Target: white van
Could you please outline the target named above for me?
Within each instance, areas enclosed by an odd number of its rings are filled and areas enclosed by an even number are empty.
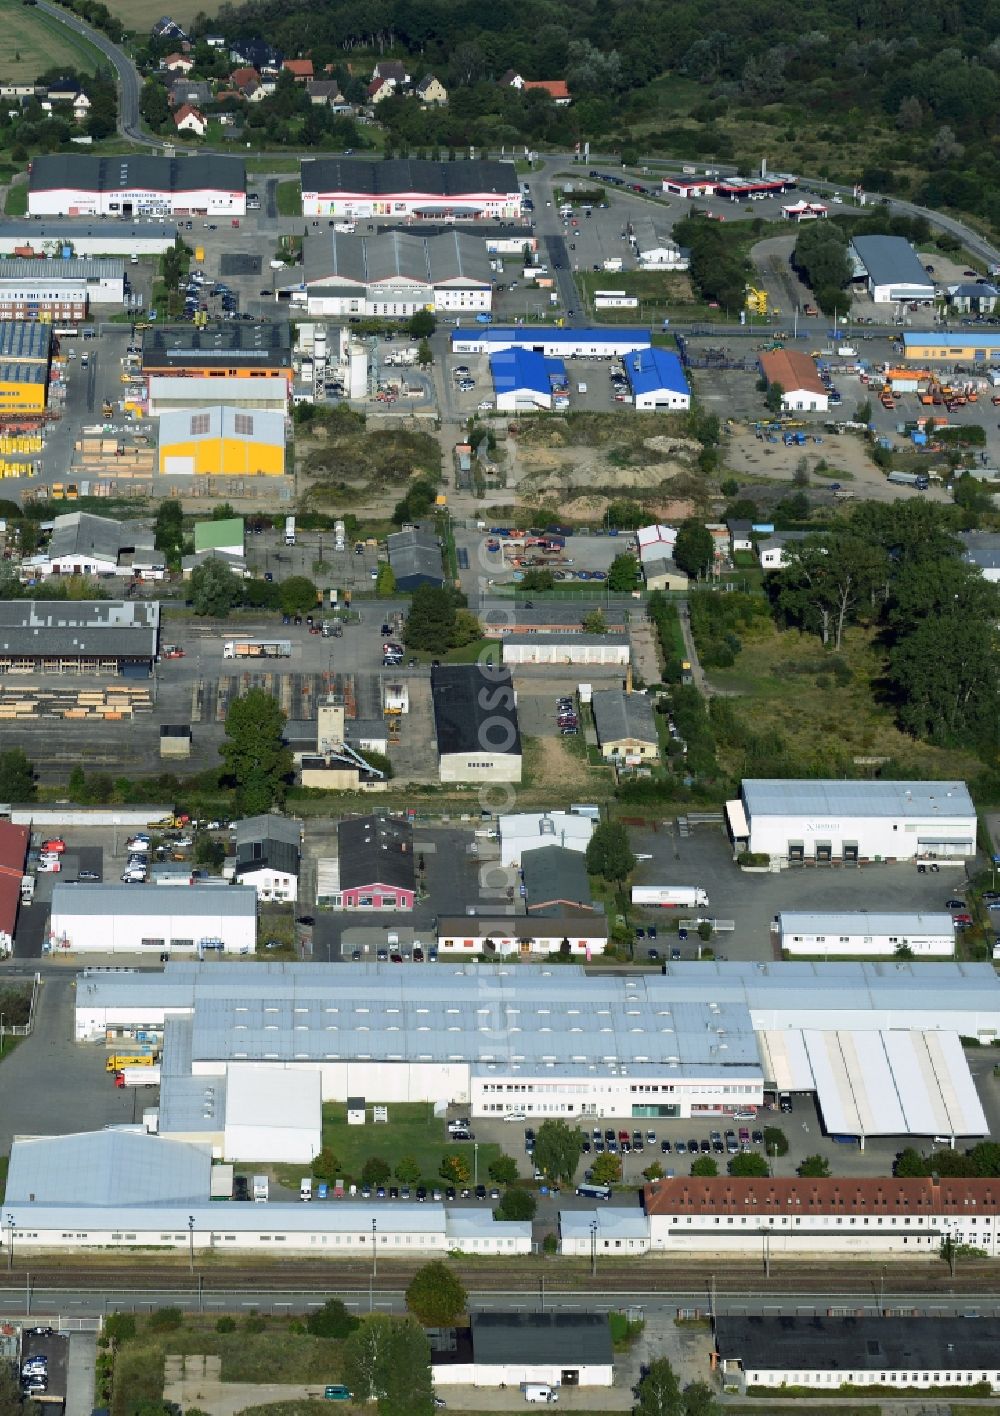
[[[300,1190],[299,1195],[300,1201],[312,1201],[313,1197],[313,1182],[311,1177],[304,1177],[300,1179]]]
[[[525,1384],[522,1389],[525,1401],[529,1403],[538,1404],[554,1403],[558,1401],[558,1394],[552,1387],[542,1384]]]

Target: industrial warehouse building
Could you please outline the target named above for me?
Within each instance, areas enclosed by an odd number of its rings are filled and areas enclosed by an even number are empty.
[[[154,375],[147,379],[147,414],[151,418],[182,410],[201,411],[221,405],[245,412],[267,411],[286,415],[288,407],[288,383],[282,378],[213,377],[209,380],[184,376]]]
[[[927,1316],[795,1317],[721,1316],[714,1318],[714,1363],[726,1388],[755,1389],[810,1388],[829,1396],[843,1386],[926,1390],[952,1386],[958,1395],[962,1388],[986,1382],[994,1392],[1000,1391],[1000,1323],[993,1317]]]
[[[901,861],[939,858],[968,859],[976,853],[977,815],[965,783],[951,781],[882,781],[860,782],[830,780],[798,781],[775,779],[750,779],[743,781],[740,799],[726,803],[730,831],[738,847],[790,863],[806,861],[857,863],[861,861]]]
[[[775,917],[774,931],[782,951],[793,956],[809,956],[821,958],[883,956],[891,957],[905,950],[915,957],[951,958],[955,952],[955,923],[950,913],[873,913],[861,911],[840,912],[783,912]]]
[[[142,346],[142,369],[148,387],[154,377],[166,376],[220,380],[282,380],[290,386],[292,374],[290,331],[288,323],[234,323],[211,325],[198,329],[189,326],[149,329],[144,332]],[[214,402],[225,401],[215,396]]]
[[[628,666],[630,652],[628,635],[624,633],[587,634],[582,632],[551,633],[505,634],[502,640],[502,655],[504,664],[521,666],[536,665],[604,665]]]
[[[815,362],[811,357],[799,351],[780,349],[758,355],[758,362],[761,374],[769,386],[778,384],[782,391],[782,410],[787,411],[829,411],[829,394],[819,375]]]
[[[49,939],[51,952],[143,953],[156,962],[160,953],[183,951],[203,958],[205,951],[244,954],[255,952],[257,891],[246,886],[155,889],[122,884],[71,884],[56,884],[53,889]]]
[[[626,353],[623,360],[625,371],[633,396],[634,407],[639,410],[686,410],[690,408],[691,397],[690,388],[679,357],[675,353],[656,347],[650,347]]]
[[[123,522],[82,512],[70,512],[55,517],[48,543],[43,550],[22,562],[22,576],[47,578],[52,575],[77,575],[100,576],[122,575],[159,580],[165,578],[166,566],[161,553],[156,550],[153,531],[148,524],[129,521]]]
[[[1000,1250],[1000,1183],[995,1179],[945,1178],[896,1178],[828,1179],[712,1177],[685,1176],[651,1182],[643,1192],[652,1251],[748,1254],[764,1259],[769,1255],[841,1253],[937,1257],[944,1239],[982,1249],[993,1258]]]
[[[1000,359],[1000,333],[993,331],[967,329],[958,331],[935,331],[923,333],[904,331],[902,335],[904,358],[922,363],[933,362],[961,362],[992,363]]]
[[[78,257],[160,255],[175,245],[177,234],[176,225],[160,223],[148,218],[140,222],[128,223],[122,221],[86,223],[78,219],[29,220],[29,218],[0,220],[0,255],[28,258],[49,257],[63,258],[67,251]]]
[[[285,416],[281,413],[267,410],[241,411],[227,405],[215,405],[197,411],[181,410],[162,414],[159,426],[158,468],[161,474],[191,476],[283,476],[285,468]]]
[[[497,411],[514,412],[536,409],[549,410],[553,407],[554,389],[558,388],[568,395],[568,382],[565,365],[561,359],[549,357],[532,350],[513,348],[499,350],[490,354],[490,370]]]
[[[0,326],[0,415],[21,413],[42,414],[46,408],[51,354],[51,325],[46,322],[22,321],[1,321]]]
[[[160,607],[157,601],[18,601],[0,601],[0,673],[96,673],[146,677],[151,671],[157,652]]]
[[[599,748],[604,759],[615,759],[630,763],[655,760],[659,755],[659,743],[651,701],[645,693],[625,692],[619,688],[594,691],[592,698],[592,709]]]
[[[389,564],[394,574],[396,587],[403,591],[411,591],[425,585],[440,587],[445,583],[440,540],[434,530],[417,527],[388,535],[387,542]]]
[[[431,1338],[431,1372],[435,1387],[455,1385],[500,1388],[539,1383],[555,1387],[612,1387],[614,1367],[611,1333],[608,1314],[584,1313],[501,1313],[473,1312],[468,1328],[435,1329]]]
[[[438,1203],[357,1203],[304,1205],[297,1202],[241,1203],[233,1201],[233,1165],[213,1163],[213,1138],[221,1125],[214,1115],[202,1116],[206,1108],[200,1091],[198,1105],[192,1107],[206,1135],[196,1144],[123,1127],[65,1136],[18,1138],[13,1142],[5,1200],[5,1223],[0,1229],[0,1246],[14,1241],[17,1251],[111,1249],[217,1253],[254,1251],[287,1254],[371,1256],[376,1245],[378,1255],[515,1254],[531,1252],[532,1223],[496,1220],[491,1209],[449,1209]]]
[[[457,955],[469,958],[552,956],[567,951],[571,955],[588,958],[605,953],[610,931],[606,917],[590,911],[566,911],[559,914],[526,917],[510,915],[441,916],[437,926],[437,945],[440,955]]]
[[[13,950],[14,936],[21,899],[21,883],[26,871],[26,863],[31,832],[26,826],[16,825],[9,821],[1,821],[0,826],[0,958],[10,955]]]
[[[933,301],[935,294],[934,280],[927,273],[912,245],[903,237],[887,235],[867,235],[854,237],[850,248],[855,267],[855,279],[863,279],[874,303]]]
[[[46,320],[56,324],[76,322],[85,319],[91,306],[123,305],[125,297],[125,268],[122,260],[110,258],[68,258],[55,260],[21,259],[0,259],[0,320]]]
[[[850,1136],[983,1136],[989,1128],[962,1050],[960,1035],[988,1043],[1000,1035],[1000,980],[988,964],[921,964],[667,963],[661,975],[592,978],[579,966],[453,964],[409,971],[389,963],[203,965],[171,961],[163,972],[86,972],[78,979],[75,1034],[82,1041],[126,1030],[184,1027],[191,1076],[222,1077],[231,1061],[320,1072],[324,1102],[362,1095],[382,1101],[421,1101],[468,1106],[474,1116],[502,1115],[514,1105],[531,1115],[630,1117],[643,1120],[717,1116],[762,1106],[765,1086],[815,1094],[829,1133]],[[198,897],[200,886],[184,890],[133,890],[132,895]],[[536,933],[553,927],[532,919]],[[59,887],[66,894],[95,887]]]
[[[632,328],[599,328],[536,326],[478,326],[455,330],[451,336],[452,354],[492,354],[502,351],[520,349],[553,358],[623,358],[626,354],[651,347],[651,336],[648,330]]]
[[[439,764],[439,774],[441,782],[517,782],[521,781],[522,753],[515,693],[509,668],[478,664],[433,666],[431,670],[431,686]]]
[[[588,815],[557,810],[499,815],[498,822],[501,858],[505,865],[521,867],[525,856],[544,848],[554,846],[583,855],[589,845],[595,825],[594,819]]]
[[[302,215],[338,217],[346,219],[470,219],[509,220],[521,217],[521,187],[513,162],[459,160],[444,162],[404,159],[373,161],[360,158],[320,158],[301,161]]]
[[[70,152],[35,156],[29,166],[28,214],[33,217],[70,216],[205,216],[242,217],[246,211],[246,178],[244,161],[236,157],[194,154],[181,157],[127,154],[106,157]]]
[[[367,237],[332,231],[305,236],[301,277],[294,285],[282,287],[296,305],[304,304],[310,315],[408,317],[421,308],[440,312],[489,312],[492,307],[492,275],[484,242],[479,238],[453,231],[433,236],[392,231]]]

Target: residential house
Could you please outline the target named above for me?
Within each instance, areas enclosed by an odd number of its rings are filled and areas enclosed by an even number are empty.
[[[593,910],[593,902],[584,854],[554,843],[527,852],[522,856],[521,873],[525,891],[525,902],[528,915],[553,915],[568,910]]]
[[[448,94],[442,83],[433,75],[429,74],[416,86],[416,95],[424,107],[447,105],[448,100]]]
[[[229,51],[231,59],[235,64],[254,68],[261,77],[277,78],[281,70],[284,55],[261,39],[241,39],[233,42]]]
[[[499,77],[498,84],[501,87],[506,87],[515,88],[519,90],[524,86],[524,79],[515,69],[509,69]]]
[[[655,760],[659,755],[659,744],[651,699],[643,693],[627,693],[620,688],[596,690],[592,698],[592,710],[600,749],[604,759],[623,761],[628,764]]]
[[[178,41],[187,41],[189,37],[179,24],[169,16],[163,16],[152,27],[151,33],[154,39],[166,39]]]
[[[74,115],[77,122],[82,122],[88,117],[92,105],[88,95],[82,90],[74,97],[72,106]]]
[[[388,78],[375,78],[369,85],[366,92],[368,101],[374,105],[386,98],[394,95],[397,91],[395,86]]]
[[[726,523],[729,534],[731,554],[735,557],[738,552],[752,552],[753,548],[752,529],[753,522],[748,519],[734,519]]]
[[[985,580],[995,583],[1000,583],[1000,535],[992,532],[963,532],[958,534],[965,547],[963,558],[967,564],[977,567]]]
[[[948,303],[957,311],[974,314],[992,314],[1000,297],[1000,293],[994,285],[987,283],[980,284],[971,282],[948,287]]]
[[[372,74],[372,83],[380,79],[390,83],[394,89],[400,90],[410,87],[412,79],[403,62],[398,60],[382,60],[377,63]]]
[[[264,814],[236,822],[236,852],[234,879],[237,884],[255,887],[260,901],[281,901],[293,903],[297,902],[301,854],[302,829],[297,821],[274,814]]]
[[[556,106],[569,106],[572,100],[567,84],[564,80],[549,80],[531,81],[523,80],[520,86],[524,92],[533,90],[546,92]]]
[[[307,83],[314,78],[313,61],[309,58],[287,59],[283,61],[282,69],[292,74],[294,80],[298,83]]]
[[[202,109],[214,100],[210,85],[204,81],[188,79],[182,75],[172,80],[167,87],[168,106],[172,109],[177,109],[186,104]]]
[[[205,44],[210,48],[214,50],[221,50],[226,48],[226,38],[222,35],[208,35],[204,37]]]
[[[259,72],[251,66],[244,66],[236,69],[230,74],[229,81],[231,88],[243,98],[250,99],[254,93],[260,89],[261,79]],[[224,96],[220,94],[220,98]]]
[[[180,52],[176,52],[166,57],[161,64],[162,68],[172,73],[188,75],[194,67],[194,60],[188,55]]]
[[[312,104],[317,106],[334,108],[342,102],[342,97],[337,80],[319,80],[313,79],[306,82],[306,90]]]
[[[338,824],[338,886],[330,897],[334,907],[346,910],[385,910],[408,911],[413,910],[416,890],[412,824],[401,819],[379,815],[342,819]]]
[[[784,552],[787,546],[806,540],[811,533],[800,531],[788,531],[784,532],[775,532],[759,541],[758,550],[761,567],[766,570],[776,570],[784,568],[787,562]]]
[[[205,135],[208,125],[208,120],[198,109],[189,104],[185,104],[174,112],[175,129],[180,133],[191,133],[201,138]]]

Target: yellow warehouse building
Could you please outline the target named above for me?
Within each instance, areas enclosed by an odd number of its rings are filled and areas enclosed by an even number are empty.
[[[0,321],[0,414],[41,413],[46,409],[51,353],[51,326],[46,323],[18,321]]]
[[[267,410],[241,411],[224,405],[204,409],[171,411],[160,416],[158,470],[165,476],[282,476],[285,469],[285,419],[283,414]]]

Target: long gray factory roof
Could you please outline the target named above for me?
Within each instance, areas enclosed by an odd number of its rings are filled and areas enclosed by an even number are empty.
[[[749,816],[771,816],[866,817],[957,818],[975,817],[975,808],[964,781],[880,781],[745,779],[742,785],[743,796]]]
[[[787,1371],[822,1370],[843,1374],[851,1372],[922,1371],[950,1372],[958,1369],[995,1370],[1000,1326],[995,1318],[967,1318],[958,1316],[910,1317],[723,1317],[715,1321],[715,1348],[722,1359],[741,1361],[745,1370],[772,1370]]]
[[[81,1206],[105,1206],[194,1202],[208,1195],[212,1157],[210,1148],[149,1135],[141,1130],[113,1128],[65,1136],[14,1138],[10,1160],[4,1204],[59,1204],[65,1202]]]
[[[0,259],[0,281],[53,279],[83,281],[122,278],[125,268],[124,258],[119,257],[77,257],[50,259],[8,257]]]
[[[234,885],[226,889],[161,889],[110,883],[60,883],[53,886],[51,914],[54,919],[57,915],[99,916],[128,916],[141,917],[165,916],[202,917],[212,915],[239,917],[255,916],[257,896],[254,888]]]
[[[927,274],[919,258],[910,243],[903,237],[887,235],[868,235],[854,237],[853,247],[874,285],[890,285],[913,286],[933,288],[933,278]]]
[[[116,656],[151,659],[156,653],[160,606],[158,601],[16,601],[0,601],[0,653],[43,655]]]
[[[414,194],[442,197],[494,194],[517,194],[520,184],[514,163],[488,160],[435,161],[403,158],[373,161],[367,159],[330,157],[305,159],[301,162],[301,186],[304,193],[342,193],[359,196],[373,195]]]
[[[123,522],[83,512],[72,512],[56,516],[50,540],[42,559],[50,560],[70,555],[94,555],[104,559],[116,561],[123,547],[154,552],[154,535],[150,528],[134,521]]]
[[[482,239],[456,232],[433,236],[414,233],[389,232],[370,237],[332,231],[305,236],[302,279],[308,286],[345,281],[365,285],[402,279],[437,285],[447,282],[462,281],[489,286],[491,274],[485,243]]]
[[[35,156],[30,164],[29,183],[31,192],[64,189],[70,191],[113,192],[147,189],[163,193],[174,193],[212,189],[236,193],[246,190],[246,168],[242,158],[209,154],[192,154],[179,158],[145,154],[124,154],[119,157],[91,155],[74,151]]]

